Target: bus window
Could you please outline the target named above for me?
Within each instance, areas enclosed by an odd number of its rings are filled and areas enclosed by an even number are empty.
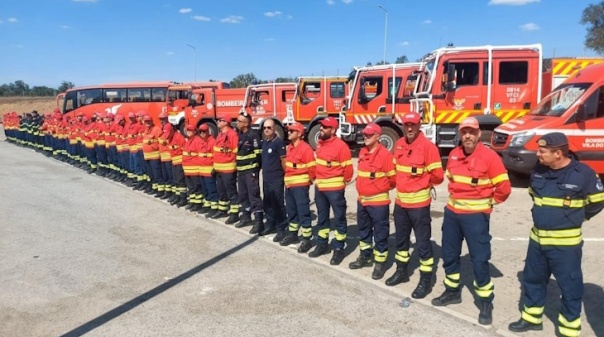
[[[167,90],[164,88],[154,88],[152,89],[151,98],[152,96],[151,101],[156,102],[166,102],[166,100]]]
[[[128,89],[128,101],[131,102],[150,102],[151,100],[151,89],[149,88],[130,88],[132,89]]]
[[[100,89],[87,89],[78,91],[77,90],[78,102],[77,108],[82,106],[91,104],[100,103],[102,102],[102,90]]]
[[[127,90],[125,89],[104,89],[104,95],[103,102],[111,102],[109,103],[118,102],[125,102],[126,100],[127,94]]]

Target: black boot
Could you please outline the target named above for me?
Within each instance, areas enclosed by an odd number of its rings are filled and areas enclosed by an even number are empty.
[[[304,238],[304,236],[301,240],[300,244],[297,251],[299,252],[297,253],[306,253],[312,248],[312,244],[310,238]]]
[[[349,269],[359,269],[365,267],[367,267],[373,265],[373,259],[371,255],[367,256],[365,256],[362,254],[360,254],[355,261],[351,262],[349,265]]]
[[[376,262],[372,275],[372,279],[377,280],[378,280],[383,278],[386,270],[386,266],[385,263],[381,262]]]
[[[412,297],[416,299],[421,299],[425,297],[431,292],[432,288],[432,273],[422,273],[424,272],[420,273],[420,279],[418,284],[412,294]]]
[[[266,225],[263,230],[258,234],[261,236],[265,236],[270,234],[275,233],[276,230],[274,225]]]
[[[408,270],[408,266],[406,263],[398,262],[397,260],[396,265],[397,263],[397,269],[393,275],[389,278],[386,280],[385,284],[389,286],[393,286],[397,285],[401,283],[404,283],[409,281]]]
[[[225,224],[230,225],[230,224],[234,224],[238,222],[239,222],[240,218],[239,218],[238,214],[234,213],[230,213],[229,217],[228,218],[225,222]]]
[[[175,205],[179,208],[180,208],[187,205],[188,203],[186,194],[181,194],[176,204]]]
[[[330,265],[338,265],[341,263],[345,256],[345,253],[343,248],[338,248],[333,250],[333,254],[331,259],[330,261]]]
[[[478,320],[479,324],[484,325],[491,325],[492,323],[492,316],[493,306],[492,302],[481,302],[480,305],[480,311]]]
[[[250,214],[244,212],[240,218],[240,220],[236,225],[235,223],[235,228],[240,228],[252,225],[252,220]]]
[[[224,218],[229,216],[226,211],[222,211],[218,210],[213,214],[211,218],[213,219],[217,219]]]
[[[291,244],[299,242],[297,231],[293,232],[288,230],[284,237],[279,243],[282,246],[287,246]]]
[[[461,290],[457,290],[447,289],[444,293],[439,296],[440,297],[435,298],[431,301],[432,305],[437,306],[446,306],[450,304],[457,304],[462,302],[461,297]]]
[[[167,200],[171,205],[175,205],[179,200],[179,196],[175,194],[171,194],[173,195]]]
[[[253,226],[249,232],[249,234],[255,235],[260,233],[264,230],[264,226],[263,221],[261,217],[256,217],[254,221],[253,222]]]
[[[273,239],[273,242],[277,242],[280,243],[283,239],[285,236],[285,230],[279,230],[281,231],[277,231],[277,233]]]
[[[329,253],[329,247],[327,242],[321,242],[316,245],[314,250],[309,253],[308,256],[312,258],[318,257]]]
[[[508,325],[508,329],[513,332],[524,332],[534,330],[539,331],[543,330],[543,326],[542,323],[538,324],[531,323],[521,318],[521,319]]]

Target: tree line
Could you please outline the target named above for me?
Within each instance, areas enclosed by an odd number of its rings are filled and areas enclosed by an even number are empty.
[[[52,88],[45,86],[34,86],[30,87],[28,84],[21,80],[18,80],[12,83],[4,84],[0,85],[0,96],[5,97],[10,97],[17,96],[28,97],[51,96],[55,96],[59,93],[65,92],[67,90],[75,86],[73,83],[68,81],[64,81],[56,88]]]

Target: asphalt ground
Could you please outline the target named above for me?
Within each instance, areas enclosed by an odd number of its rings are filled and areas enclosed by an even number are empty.
[[[330,255],[312,259],[297,253],[296,246],[282,247],[272,241],[272,236],[259,238],[248,234],[249,228],[237,229],[186,211],[112,181],[89,174],[29,149],[4,142],[0,142],[0,256],[0,336],[288,336],[309,335],[334,336],[352,335],[363,336],[512,336],[506,324],[519,318],[520,279],[528,242],[531,203],[525,187],[515,187],[509,201],[496,207],[491,219],[492,248],[491,273],[495,284],[494,325],[484,327],[477,324],[478,309],[473,300],[471,264],[465,246],[462,255],[463,303],[442,308],[432,307],[429,302],[444,290],[440,254],[442,215],[447,196],[445,183],[437,188],[437,197],[432,206],[433,230],[437,280],[433,292],[423,300],[414,300],[408,308],[400,308],[401,299],[410,296],[419,278],[417,255],[411,254],[411,282],[393,287],[384,286],[384,281],[396,268],[390,268],[382,280],[371,280],[371,268],[350,271],[348,264],[358,256],[354,184],[347,187],[349,229],[346,260],[339,266],[329,266]],[[585,241],[583,263],[585,287],[582,336],[604,336],[604,294],[601,277],[602,257],[600,252],[604,245],[603,215],[599,215],[584,225]],[[549,285],[543,331],[521,334],[525,336],[554,336],[559,306],[559,291],[553,278]]]

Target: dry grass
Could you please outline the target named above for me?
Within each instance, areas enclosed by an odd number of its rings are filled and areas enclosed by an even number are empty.
[[[15,111],[20,114],[30,112],[34,110],[38,111],[41,114],[45,113],[52,112],[56,106],[55,97],[0,97],[0,115],[10,112]]]

